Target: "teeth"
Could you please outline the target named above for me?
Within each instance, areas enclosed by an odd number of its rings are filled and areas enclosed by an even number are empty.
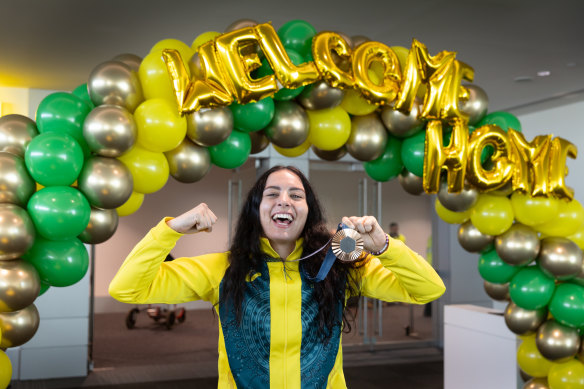
[[[272,218],[273,220],[278,219],[286,219],[290,221],[294,220],[290,214],[283,213],[279,213],[274,215],[273,216]]]

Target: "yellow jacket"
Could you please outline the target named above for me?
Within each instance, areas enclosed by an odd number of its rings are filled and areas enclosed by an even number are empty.
[[[250,276],[248,281],[252,287],[246,288],[241,326],[233,325],[233,314],[219,304],[223,276],[229,264],[228,253],[217,253],[198,256],[177,258],[171,262],[163,261],[182,235],[168,227],[165,218],[139,242],[126,259],[110,284],[109,293],[120,302],[139,304],[152,303],[179,303],[202,299],[213,303],[219,315],[219,388],[249,387],[254,388],[323,388],[346,388],[342,367],[342,353],[340,324],[327,344],[317,341],[312,319],[316,318],[315,302],[311,300],[309,283],[299,268],[299,262],[266,261],[263,271]],[[362,272],[361,295],[388,301],[398,301],[417,304],[424,304],[440,297],[445,291],[443,282],[427,262],[398,240],[390,238],[389,249],[378,257],[370,256],[358,271]],[[298,239],[294,250],[286,260],[300,259],[302,253],[302,239]],[[279,257],[266,239],[262,238],[261,245],[262,251],[271,257]]]

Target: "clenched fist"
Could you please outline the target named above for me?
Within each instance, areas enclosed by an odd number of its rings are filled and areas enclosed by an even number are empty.
[[[168,226],[177,232],[184,234],[196,233],[202,231],[211,232],[213,224],[216,224],[217,218],[215,215],[205,203],[201,203],[187,212],[166,222]]]
[[[342,217],[342,223],[348,227],[355,230],[362,235],[364,249],[370,252],[377,252],[385,247],[386,239],[386,234],[378,223],[375,217],[371,216],[365,216],[361,217],[352,216],[350,217]]]

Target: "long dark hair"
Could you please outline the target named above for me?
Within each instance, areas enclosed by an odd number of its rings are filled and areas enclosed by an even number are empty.
[[[250,273],[259,271],[265,258],[260,249],[260,238],[263,232],[260,220],[259,208],[268,177],[274,172],[286,169],[298,176],[303,185],[309,210],[304,228],[300,236],[304,238],[303,249],[304,255],[314,252],[325,244],[331,237],[331,233],[327,228],[322,208],[309,182],[300,170],[292,166],[274,166],[261,175],[249,192],[238,219],[234,236],[230,249],[229,260],[230,264],[224,276],[222,302],[233,304],[238,322],[241,322],[241,311],[246,278]],[[345,300],[346,292],[353,296],[359,295],[360,272],[351,270],[358,267],[360,263],[344,263],[337,260],[323,282],[313,283],[314,296],[319,305],[318,316],[319,334],[326,338],[335,326],[340,324],[342,317],[343,331],[349,333],[355,316],[345,309]],[[300,263],[301,270],[312,276],[316,275],[327,251],[323,250]],[[343,308],[341,313],[338,309],[339,303]]]

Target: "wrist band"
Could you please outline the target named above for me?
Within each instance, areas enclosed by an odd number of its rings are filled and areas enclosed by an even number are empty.
[[[389,243],[389,235],[386,234],[386,238],[384,247],[380,250],[375,252],[370,252],[371,255],[377,256],[383,253],[388,249]]]

